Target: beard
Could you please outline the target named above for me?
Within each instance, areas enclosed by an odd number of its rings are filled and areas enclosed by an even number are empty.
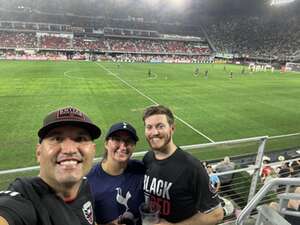
[[[168,151],[168,147],[170,143],[172,138],[171,133],[169,133],[163,136],[156,136],[148,138],[147,137],[147,141],[149,145],[151,148],[152,149],[156,151],[164,152]],[[154,138],[160,140],[153,140]]]

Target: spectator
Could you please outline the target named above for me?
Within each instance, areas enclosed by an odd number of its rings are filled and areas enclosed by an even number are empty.
[[[263,165],[261,173],[261,179],[263,183],[267,176],[268,177],[270,175],[273,169],[272,168],[269,164],[270,162],[270,158],[266,156],[263,156]]]
[[[138,139],[135,128],[128,123],[123,122],[112,125],[106,136],[104,145],[105,149],[103,159],[100,164],[95,165],[88,175],[87,177],[91,187],[92,194],[95,200],[95,206],[96,222],[99,224],[114,224],[123,223],[122,219],[131,220],[132,225],[136,223],[140,217],[138,208],[141,203],[144,202],[143,185],[143,180],[145,172],[143,164],[136,160],[131,160],[130,158],[135,149],[136,143]]]
[[[300,160],[294,160],[291,164],[291,173],[292,177],[299,177],[300,175]]]
[[[59,225],[89,225],[94,224],[93,202],[89,186],[84,177],[91,168],[96,148],[93,140],[98,138],[101,133],[100,129],[82,112],[75,108],[71,107],[67,107],[52,112],[46,116],[42,128],[37,132],[40,140],[36,148],[36,156],[40,166],[39,176],[31,178],[19,178],[11,184],[7,191],[0,192],[0,223],[6,225],[23,225],[27,224],[34,225],[46,224]]]
[[[231,162],[229,157],[227,156],[225,156],[223,161],[220,162],[215,168],[216,172],[218,173],[225,172],[229,171],[234,170],[235,166],[236,165],[232,162]],[[231,173],[232,174],[220,175],[219,177],[221,184],[221,191],[224,192],[230,191],[231,187],[232,180],[233,174]]]
[[[290,199],[288,202],[287,206],[287,210],[296,211],[300,212],[300,200],[298,199]],[[299,216],[285,215],[285,219],[292,225],[299,225],[300,223],[300,218]],[[279,210],[279,206],[277,202],[272,202],[268,205],[272,208],[276,210]],[[300,187],[296,187],[294,191],[294,193],[296,193],[300,194]]]
[[[286,163],[281,163],[283,164],[279,167],[278,176],[278,177],[282,178],[286,177],[290,177],[291,175],[291,170],[289,164],[289,162],[284,162]]]
[[[215,175],[212,167],[213,166],[209,164],[205,167],[207,168],[208,174],[210,178],[210,182],[213,189],[213,192],[217,193],[218,192],[219,192],[221,184],[218,176],[216,174]]]
[[[177,223],[180,224],[195,224],[210,225],[215,224],[223,218],[223,211],[217,198],[212,198],[215,194],[210,190],[208,174],[200,161],[195,158],[175,145],[173,141],[173,135],[175,130],[174,117],[172,112],[167,108],[161,105],[148,107],[144,112],[143,119],[145,127],[145,135],[151,149],[143,158],[146,168],[146,172],[144,182],[144,193],[148,201],[158,203],[161,207],[160,213],[161,219],[158,225]]]

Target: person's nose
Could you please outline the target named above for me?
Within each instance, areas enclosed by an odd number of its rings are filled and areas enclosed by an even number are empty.
[[[70,138],[66,138],[61,144],[61,148],[62,152],[67,154],[67,153],[71,154],[69,153],[73,153],[77,151],[78,147],[78,143],[73,140]]]
[[[152,135],[158,135],[159,134],[159,130],[158,129],[154,127],[152,130]]]
[[[128,144],[127,145],[126,141],[122,140],[119,142],[119,148],[122,149],[126,149]]]

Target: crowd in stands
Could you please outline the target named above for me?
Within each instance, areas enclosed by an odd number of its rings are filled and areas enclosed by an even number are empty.
[[[15,32],[5,31],[1,31],[0,34],[0,47],[5,48],[33,48],[37,46],[37,39],[35,33],[27,32],[26,33],[22,32]]]
[[[185,55],[144,55],[138,54],[136,55],[132,54],[119,54],[114,57],[109,56],[111,57],[108,59],[117,62],[144,62],[161,63],[159,62],[168,63],[212,63],[213,61],[209,56],[195,55],[189,55],[191,56]]]
[[[299,48],[300,40],[300,27],[299,20],[297,17],[270,19],[272,18],[258,17],[236,17],[232,16],[222,20],[218,20],[218,22],[214,22],[206,25],[206,30],[210,39],[216,48],[217,52],[238,54],[243,55],[247,55],[253,57],[261,57],[265,58],[276,57],[281,58],[292,55]]]
[[[73,40],[73,48],[76,50],[86,50],[101,51],[99,50],[105,51],[109,49],[109,45],[108,47],[105,42],[101,39],[95,38],[91,38],[75,37]]]
[[[262,169],[261,175],[262,181],[264,181],[268,180],[268,177],[275,178],[273,177],[278,177],[282,178],[287,177],[300,177],[300,160],[286,161],[285,162],[285,158],[283,156],[279,156],[278,159],[281,163],[280,165],[275,167],[270,165],[271,162],[269,157],[264,157],[263,159],[263,163],[264,165]]]
[[[77,27],[70,25],[63,24],[61,25],[53,24],[10,22],[1,22],[0,41],[0,47],[5,48],[31,48],[54,49],[69,49],[79,51],[89,50],[101,52],[112,52],[168,54],[192,54],[205,55],[211,54],[209,47],[203,48],[203,42],[156,39],[162,31],[160,31],[159,26],[148,27],[153,30],[147,30],[148,26],[142,26],[126,28],[126,24],[136,23],[145,25],[146,23],[137,21],[117,20],[112,19],[101,23],[102,26],[107,25],[103,30],[105,36],[99,37],[89,37],[86,32],[85,37],[78,35],[74,32],[74,38],[46,36],[39,39],[36,36],[37,29],[43,30],[44,25],[49,31],[54,30],[62,32],[66,31],[70,32]],[[282,59],[292,55],[299,50],[300,40],[300,29],[299,16],[293,16],[286,18],[274,18],[251,16],[246,17],[236,16],[231,16],[226,18],[208,22],[204,26],[208,39],[217,53],[224,53],[237,54],[242,57],[271,59]],[[166,27],[177,29],[179,35],[181,31],[190,36],[192,30],[201,37],[204,36],[199,25],[198,27],[186,26],[186,30],[181,26],[174,24],[170,24]],[[109,37],[109,34],[113,36],[130,37],[134,36],[139,38],[118,38]],[[108,27],[110,25],[120,27],[116,28]],[[93,24],[86,24],[90,29]],[[8,29],[15,29],[18,31],[8,31]],[[168,34],[172,34],[172,29],[170,29]],[[22,29],[27,31],[21,32]]]
[[[199,43],[186,42],[178,41],[153,40],[138,39],[106,39],[107,44],[110,48],[111,51],[134,52],[151,53],[170,53],[193,54],[209,54],[210,52],[209,47],[201,47]]]
[[[72,47],[72,40],[71,40],[68,38],[63,37],[49,36],[42,36],[40,39],[40,46],[38,47],[45,49],[71,49]]]

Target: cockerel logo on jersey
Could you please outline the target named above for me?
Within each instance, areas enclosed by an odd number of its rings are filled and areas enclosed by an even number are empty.
[[[92,205],[90,201],[89,201],[85,203],[82,208],[83,213],[85,217],[90,224],[93,224],[94,222],[93,210]]]
[[[129,191],[127,192],[125,198],[122,194],[122,189],[119,187],[117,187],[116,190],[117,191],[116,200],[119,204],[123,205],[126,209],[125,211],[126,213],[129,209],[128,205],[128,201],[131,197],[131,193]]]

